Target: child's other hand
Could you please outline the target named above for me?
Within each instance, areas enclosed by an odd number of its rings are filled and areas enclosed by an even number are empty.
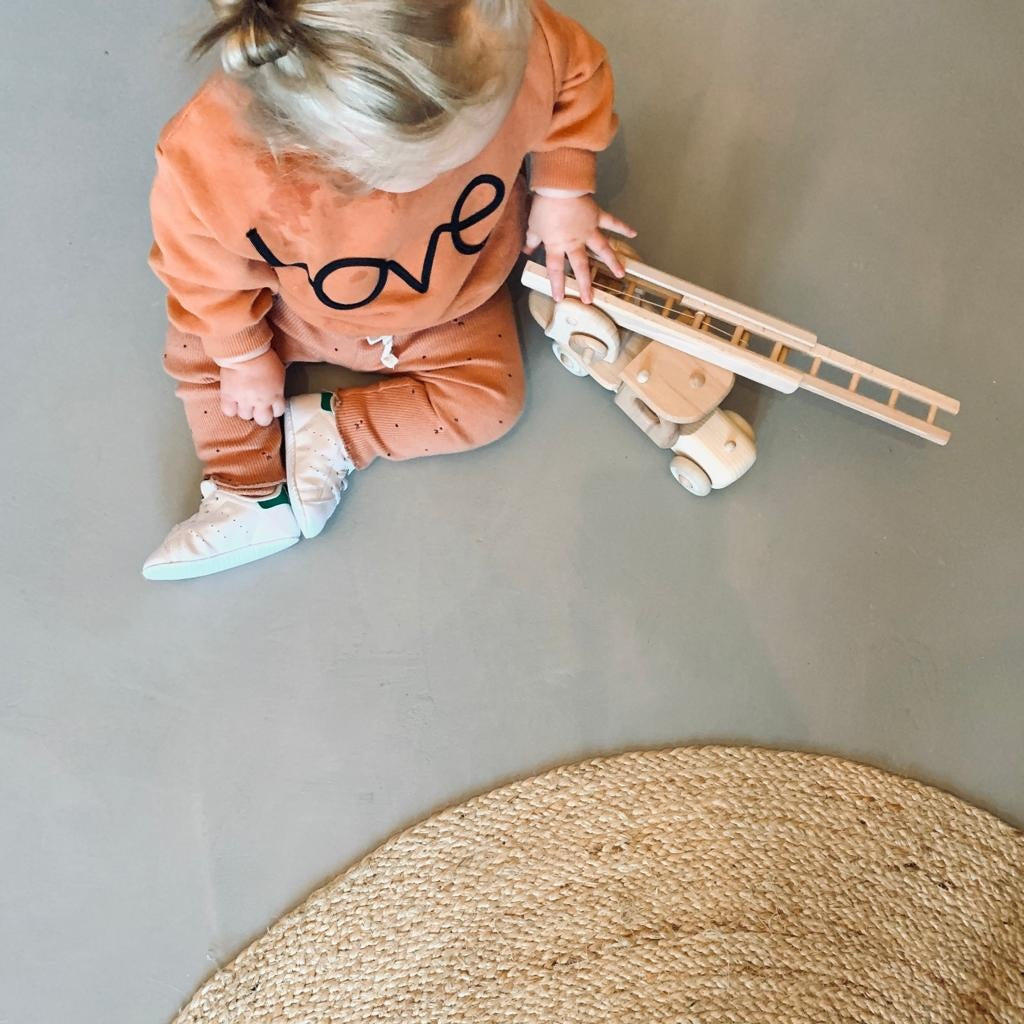
[[[221,367],[220,390],[221,409],[226,416],[255,421],[259,426],[268,426],[277,418],[284,414],[284,397],[285,367],[275,352],[271,350],[249,361]]]
[[[632,238],[637,232],[617,218],[602,210],[592,195],[568,196],[538,192],[533,198],[524,253],[531,254],[541,244],[545,245],[547,267],[555,300],[560,302],[565,296],[565,262],[568,258],[579,288],[582,301],[589,304],[594,299],[588,248],[618,277],[624,276],[624,270],[603,231],[608,230]]]

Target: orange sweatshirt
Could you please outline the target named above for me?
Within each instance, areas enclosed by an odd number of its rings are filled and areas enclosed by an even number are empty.
[[[272,331],[265,318],[277,294],[306,322],[324,330],[355,337],[407,333],[450,321],[483,304],[500,286],[514,267],[525,237],[526,188],[521,171],[525,157],[532,153],[532,187],[594,191],[597,153],[609,144],[616,132],[612,79],[603,47],[572,20],[554,11],[544,0],[533,0],[534,26],[526,73],[518,96],[497,135],[475,159],[413,193],[347,196],[332,185],[331,173],[308,158],[287,155],[276,160],[247,123],[248,91],[225,75],[214,75],[163,131],[157,149],[158,169],[151,200],[155,242],[149,262],[168,289],[168,316],[177,329],[199,337],[208,356],[219,362],[251,357],[269,348]]]

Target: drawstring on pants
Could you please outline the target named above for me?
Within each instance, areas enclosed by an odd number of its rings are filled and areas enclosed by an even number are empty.
[[[373,345],[381,344],[382,346],[380,361],[384,366],[390,369],[394,369],[398,363],[398,357],[393,353],[394,335],[387,335],[376,337],[367,337],[368,344]]]

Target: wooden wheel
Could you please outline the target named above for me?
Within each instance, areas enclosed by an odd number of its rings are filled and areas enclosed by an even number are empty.
[[[685,456],[680,455],[673,459],[670,468],[675,481],[692,494],[699,497],[707,496],[712,490],[711,480],[707,473],[695,462]]]
[[[552,350],[555,356],[564,368],[577,377],[586,377],[590,375],[588,367],[574,351],[556,341],[552,345]]]

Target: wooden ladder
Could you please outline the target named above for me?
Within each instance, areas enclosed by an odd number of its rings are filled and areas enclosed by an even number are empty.
[[[594,263],[594,304],[608,314],[622,329],[638,333],[787,394],[803,389],[938,444],[947,444],[951,433],[935,423],[940,411],[956,416],[961,406],[957,400],[818,343],[816,335],[633,260],[624,260],[627,275],[622,281],[615,278],[600,264]],[[530,288],[551,296],[551,286],[545,266],[531,262],[524,271],[523,282]],[[567,280],[566,295],[580,296],[574,279]]]

